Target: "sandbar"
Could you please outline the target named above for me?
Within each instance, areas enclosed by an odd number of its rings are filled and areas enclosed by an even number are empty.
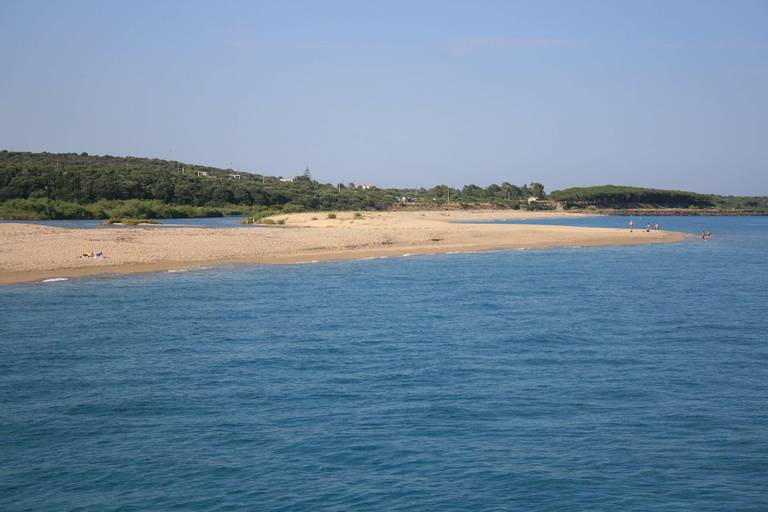
[[[322,261],[438,253],[467,252],[507,249],[618,245],[679,242],[687,236],[679,232],[557,226],[553,225],[473,223],[497,220],[536,219],[581,215],[555,212],[526,212],[510,210],[363,212],[361,219],[352,212],[340,212],[331,220],[326,212],[279,215],[273,219],[285,223],[271,227],[243,229],[174,227],[161,229],[141,228],[75,229],[16,223],[0,223],[0,284],[40,281],[46,279],[117,273],[151,272],[219,264],[290,264]],[[80,258],[83,252],[101,251],[106,258]]]

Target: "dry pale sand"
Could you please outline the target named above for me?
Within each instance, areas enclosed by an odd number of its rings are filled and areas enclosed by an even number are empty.
[[[279,264],[413,254],[478,251],[502,249],[678,242],[684,238],[683,233],[639,230],[570,227],[541,225],[469,224],[460,222],[527,218],[532,219],[568,215],[548,212],[490,211],[432,211],[428,212],[365,212],[362,219],[355,219],[352,212],[337,213],[337,219],[328,219],[326,213],[309,213],[275,217],[286,221],[284,226],[242,229],[163,228],[67,229],[17,223],[0,224],[0,284],[36,281],[51,278],[111,273],[148,272],[222,263]],[[80,259],[79,254],[101,250],[107,259]]]

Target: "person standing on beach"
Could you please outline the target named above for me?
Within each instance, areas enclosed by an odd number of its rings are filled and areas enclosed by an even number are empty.
[[[634,224],[634,222],[631,218],[629,221],[629,226],[630,232],[633,232]]]

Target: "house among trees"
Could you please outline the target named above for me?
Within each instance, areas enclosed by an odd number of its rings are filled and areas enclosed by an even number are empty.
[[[200,177],[211,177],[210,173],[206,171],[197,171],[197,176]]]
[[[526,203],[530,206],[534,206],[539,207],[550,209],[562,209],[562,206],[559,202],[551,200],[542,199],[534,196],[529,196]]]
[[[370,184],[359,184],[354,186],[356,187],[354,188],[366,190],[370,190],[375,188],[375,186]]]
[[[241,175],[239,173],[235,172],[229,172],[225,174],[225,177],[232,179],[240,179],[241,177]]]
[[[282,176],[278,179],[282,182],[284,182],[288,183],[293,182],[295,178],[291,177],[284,177]]]

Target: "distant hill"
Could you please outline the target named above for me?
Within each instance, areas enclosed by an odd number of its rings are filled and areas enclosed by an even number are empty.
[[[200,208],[228,208],[227,212],[271,209],[292,210],[378,210],[407,207],[472,207],[480,205],[517,208],[532,194],[544,195],[544,187],[537,183],[519,186],[508,183],[483,187],[468,185],[460,189],[440,185],[429,189],[386,189],[368,185],[342,184],[322,184],[312,179],[309,170],[285,178],[159,159],[90,155],[86,153],[33,153],[2,150],[0,154],[0,207],[0,216],[7,218],[49,218],[53,217],[82,218],[100,218],[113,215],[116,201],[134,201],[130,210],[139,215],[152,217],[169,214],[158,205],[178,205]],[[137,209],[135,201],[154,201],[143,210]],[[173,215],[192,210],[175,209]],[[210,215],[210,211],[189,214]],[[83,209],[83,205],[94,205],[98,207]]]
[[[711,197],[693,192],[610,185],[581,187],[559,190],[551,193],[550,197],[567,205],[580,206],[594,205],[600,207],[622,208],[657,207],[684,208],[693,206],[698,207],[711,207],[715,205]]]
[[[0,154],[0,218],[13,219],[80,218],[151,218],[207,216],[229,214],[267,214],[271,212],[313,211],[454,208],[553,208],[553,202],[528,202],[531,196],[545,198],[544,185],[537,183],[517,186],[507,182],[482,187],[470,184],[458,189],[440,185],[431,188],[407,189],[381,188],[370,185],[317,183],[308,170],[285,178],[161,159],[89,155],[85,153],[33,153],[2,150]],[[568,208],[638,209],[671,208],[768,212],[768,198],[707,195],[684,191],[606,185],[561,190],[550,193],[549,198]]]
[[[561,203],[566,207],[588,207],[626,209],[673,208],[706,209],[704,208],[750,210],[768,210],[768,197],[750,197],[711,195],[685,191],[610,185],[570,188],[552,192],[549,197]]]
[[[248,173],[237,173],[231,170],[158,159],[106,156],[70,153],[61,154],[0,151],[0,200],[45,198],[84,204],[102,200],[157,200],[169,203],[201,206],[212,204],[285,204],[311,185],[310,177],[301,177],[294,183],[283,183],[277,178]],[[289,196],[284,194],[288,189],[292,192]]]

